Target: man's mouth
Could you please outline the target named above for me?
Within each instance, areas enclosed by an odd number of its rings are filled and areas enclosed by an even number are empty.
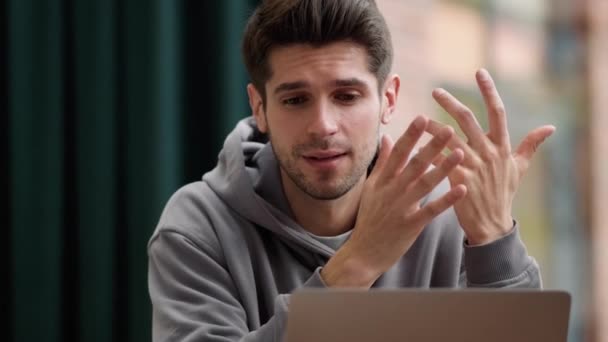
[[[347,154],[345,152],[337,151],[321,151],[319,152],[310,153],[303,156],[306,157],[304,158],[315,160],[330,160],[339,158]]]
[[[320,152],[308,153],[303,156],[308,163],[314,167],[324,169],[330,169],[336,167],[343,157],[347,156],[347,152],[339,151],[318,151]]]

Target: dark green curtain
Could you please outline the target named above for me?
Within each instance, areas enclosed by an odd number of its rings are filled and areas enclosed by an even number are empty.
[[[245,92],[246,76],[240,57],[240,39],[244,23],[256,0],[188,1],[166,0],[140,1],[124,0],[8,0],[1,3],[0,16],[0,102],[1,123],[2,191],[7,206],[2,207],[3,238],[7,247],[2,250],[10,296],[1,303],[8,309],[9,320],[3,323],[9,341],[149,341],[151,312],[147,288],[147,264],[146,245],[167,199],[181,185],[198,179],[215,164],[223,139],[239,118],[249,115]]]

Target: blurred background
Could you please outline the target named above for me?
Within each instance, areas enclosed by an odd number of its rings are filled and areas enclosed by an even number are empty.
[[[244,23],[257,0],[196,1],[157,0],[142,2],[130,0],[5,0],[0,3],[0,117],[1,190],[0,223],[3,228],[2,272],[10,291],[1,300],[9,318],[0,322],[7,341],[150,341],[150,302],[148,297],[146,245],[167,199],[181,185],[197,180],[214,166],[224,138],[240,118],[250,115],[245,92],[247,77],[240,56],[240,40]],[[414,115],[423,114],[454,123],[432,100],[430,93],[434,87],[446,87],[474,110],[485,125],[484,105],[475,85],[474,72],[483,66],[493,74],[507,108],[512,141],[516,145],[529,130],[546,123],[557,125],[557,132],[541,147],[517,197],[515,211],[530,252],[540,263],[546,288],[569,290],[573,298],[569,341],[608,342],[608,232],[601,213],[608,208],[608,66],[608,1],[602,0],[467,0],[377,0],[391,28],[396,51],[395,70],[403,77],[398,116],[387,131],[397,138]]]

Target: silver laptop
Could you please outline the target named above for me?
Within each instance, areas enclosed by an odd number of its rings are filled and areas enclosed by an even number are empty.
[[[568,293],[560,291],[520,290],[456,290],[438,289],[426,290],[361,290],[299,290],[291,296],[287,327],[287,342],[334,342],[347,341],[351,342],[374,341],[390,342],[394,341],[435,342],[439,341],[456,342],[566,342],[571,299]]]

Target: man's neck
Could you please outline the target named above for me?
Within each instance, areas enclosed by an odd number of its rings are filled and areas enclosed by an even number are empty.
[[[281,178],[285,194],[295,219],[301,226],[311,233],[320,236],[335,236],[346,232],[352,229],[355,223],[364,182],[364,177],[349,191],[339,198],[332,200],[320,200],[312,197],[304,192],[286,175],[281,171]]]

